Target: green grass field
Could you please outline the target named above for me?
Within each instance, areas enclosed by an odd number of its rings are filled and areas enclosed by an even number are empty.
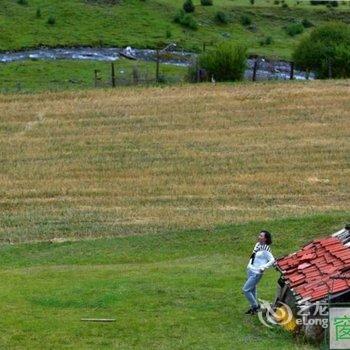
[[[332,233],[349,220],[349,213],[335,213],[328,215],[313,215],[304,217],[221,226],[208,230],[194,230],[155,235],[60,243],[23,244],[16,246],[5,245],[0,248],[1,279],[0,294],[1,329],[0,344],[1,349],[218,349],[282,350],[297,349],[317,349],[314,345],[293,338],[291,334],[278,328],[269,329],[259,323],[256,317],[244,315],[247,305],[240,290],[245,278],[245,268],[258,232],[261,228],[267,228],[275,234],[273,252],[277,257],[290,252],[311,239]],[[278,273],[272,269],[266,273],[259,286],[260,298],[273,301]],[[115,318],[117,322],[108,324],[84,323],[79,320],[84,317],[99,318]]]
[[[0,50],[16,50],[43,45],[48,46],[72,46],[79,45],[98,46],[102,45],[115,46],[156,47],[159,43],[174,42],[185,49],[200,51],[204,42],[216,42],[228,39],[243,42],[248,46],[250,52],[270,56],[289,58],[295,44],[300,36],[290,37],[283,28],[290,23],[307,19],[316,25],[332,20],[339,20],[349,23],[349,5],[348,1],[330,10],[323,6],[311,6],[307,1],[298,3],[293,0],[285,0],[290,8],[283,8],[280,4],[275,6],[273,0],[256,0],[256,4],[252,6],[248,0],[214,0],[214,6],[208,7],[200,6],[198,0],[193,1],[196,6],[195,17],[199,24],[199,29],[195,31],[184,28],[173,22],[174,15],[182,5],[182,1],[172,0],[127,0],[113,6],[104,5],[104,1],[64,0],[28,0],[28,5],[20,5],[14,0],[3,0],[0,9]],[[215,22],[215,14],[219,11],[225,12],[230,21],[226,25]],[[252,30],[240,24],[242,15],[250,16],[255,29]],[[259,42],[269,36],[274,40],[271,45],[261,46]],[[50,16],[55,18],[55,24],[50,26],[47,22]],[[41,17],[37,18],[36,13],[40,8]]]

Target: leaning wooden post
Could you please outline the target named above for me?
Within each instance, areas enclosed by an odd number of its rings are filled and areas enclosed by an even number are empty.
[[[292,62],[294,61],[290,62],[290,80],[293,80],[294,78],[294,62]]]
[[[98,70],[95,69],[94,72],[94,86],[97,87],[98,75]]]
[[[115,87],[116,86],[115,75],[115,69],[114,62],[111,62],[111,79],[112,87]]]
[[[332,79],[332,63],[330,59],[328,62],[328,78],[331,79]]]
[[[252,81],[256,81],[256,77],[258,65],[258,59],[256,59],[254,63],[253,70],[253,72]]]
[[[160,56],[159,49],[157,49],[156,54],[157,55],[156,60],[156,83],[160,82],[159,81],[159,76],[160,60]]]
[[[200,73],[198,59],[196,61],[196,82],[199,83],[200,81]]]

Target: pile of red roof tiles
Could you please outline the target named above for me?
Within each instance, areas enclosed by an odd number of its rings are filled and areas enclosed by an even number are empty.
[[[312,302],[323,298],[330,294],[341,292],[350,288],[350,274],[343,275],[345,271],[350,270],[350,249],[343,244],[341,240],[335,237],[331,237],[323,239],[315,240],[305,246],[297,252],[277,260],[277,266],[283,275],[287,283],[294,293],[298,294],[302,298],[309,298]],[[335,278],[344,275],[345,279]]]

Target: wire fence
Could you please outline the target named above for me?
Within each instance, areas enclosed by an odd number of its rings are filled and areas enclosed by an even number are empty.
[[[27,67],[24,73],[21,65],[12,72],[1,71],[6,64],[0,66],[0,93],[27,93],[41,91],[52,91],[71,90],[95,88],[111,88],[115,87],[143,85],[145,86],[161,84],[171,85],[172,84],[180,84],[188,81],[187,77],[188,71],[188,67],[176,67],[166,64],[162,64],[155,62],[149,62],[146,64],[131,63],[123,64],[112,62],[99,62],[94,69],[94,63],[92,65],[79,67],[79,61],[72,66],[61,67],[59,61],[50,62],[50,70],[45,70],[45,64],[40,63],[37,69],[30,72],[31,66]]]
[[[140,63],[136,61],[132,62],[125,60],[125,64],[117,61],[92,64],[86,67],[80,67],[78,62],[74,62],[75,66],[65,65],[59,70],[47,70],[45,63],[38,63],[39,70],[35,71],[27,71],[33,67],[29,64],[25,75],[20,68],[8,74],[0,74],[0,93],[29,93],[39,91],[55,91],[94,88],[115,88],[123,86],[132,86],[141,85],[145,86],[161,84],[172,85],[186,82],[195,83],[210,81],[215,81],[215,77],[211,76],[194,61],[191,65],[181,65],[175,66],[161,60],[159,56],[155,62]],[[247,62],[247,68],[244,75],[244,79],[253,81],[266,80],[314,79],[314,75],[296,70],[293,62],[283,61],[271,61],[257,57],[250,57]],[[49,63],[56,68],[60,65],[59,60]]]

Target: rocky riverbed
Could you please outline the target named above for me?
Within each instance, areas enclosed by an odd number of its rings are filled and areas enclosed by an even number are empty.
[[[135,49],[130,47],[124,48],[91,48],[87,47],[65,48],[43,48],[14,52],[10,52],[0,53],[0,62],[5,63],[28,60],[57,60],[61,59],[74,60],[115,61],[121,59],[126,59],[146,61],[156,61],[159,56],[160,63],[184,66],[190,66],[196,57],[196,54],[190,52],[175,50],[174,45],[170,46],[164,50],[159,51],[148,49]],[[253,75],[253,68],[257,59],[258,61],[256,76],[256,80],[271,80],[276,79],[281,80],[290,78],[291,67],[289,62],[280,60],[268,60],[264,58],[249,58],[247,64],[247,69],[244,76],[248,79],[251,79]],[[314,79],[314,75],[298,70],[294,70],[294,79],[301,80],[310,79]]]

